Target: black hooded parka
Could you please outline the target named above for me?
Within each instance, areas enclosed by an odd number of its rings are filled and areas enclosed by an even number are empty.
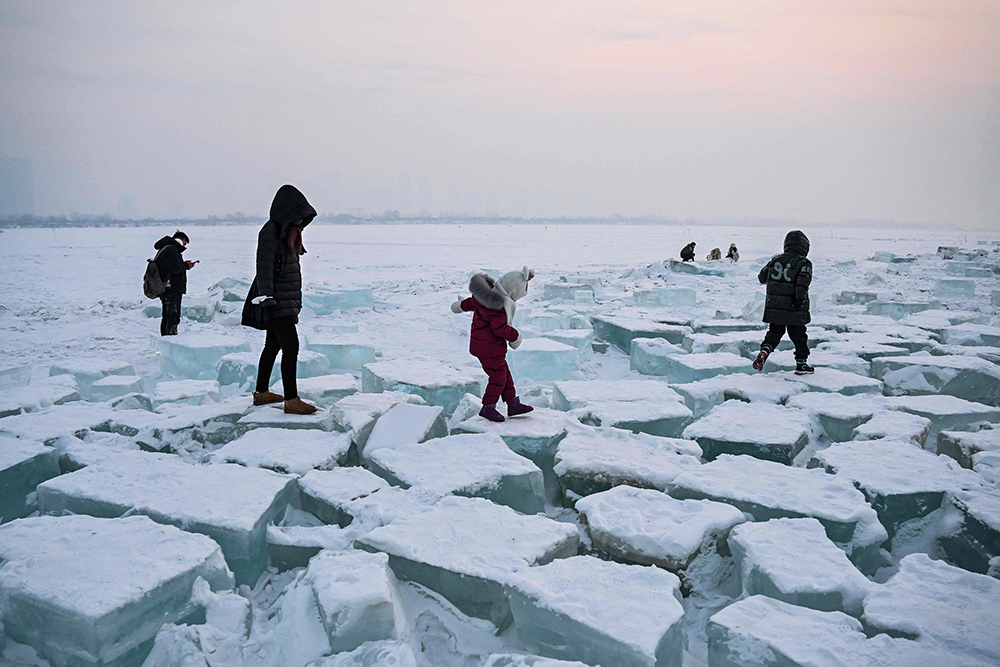
[[[269,219],[259,231],[256,258],[256,277],[247,299],[243,324],[257,328],[264,328],[259,321],[248,321],[248,311],[254,311],[250,307],[250,301],[257,296],[267,296],[275,298],[275,307],[264,312],[266,326],[284,323],[297,323],[302,304],[302,287],[299,253],[289,245],[288,236],[292,223],[301,220],[301,228],[305,228],[316,216],[316,211],[297,188],[287,184],[278,189],[271,206]]]
[[[784,325],[804,325],[810,322],[810,307],[808,291],[812,278],[812,262],[806,257],[810,248],[810,242],[803,232],[797,230],[787,233],[784,242],[784,252],[773,257],[760,272],[758,277],[761,284],[766,284],[766,299],[763,319],[765,323]]]
[[[183,259],[182,255],[186,248],[176,239],[170,236],[164,236],[154,244],[154,249],[157,250],[156,263],[161,279],[168,283],[165,293],[186,294],[187,266]]]

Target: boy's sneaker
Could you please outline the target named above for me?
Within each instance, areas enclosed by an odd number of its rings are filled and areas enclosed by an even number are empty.
[[[796,364],[795,375],[802,375],[813,374],[815,371],[814,367],[810,366],[805,360],[796,360]]]
[[[483,405],[479,413],[479,416],[483,417],[490,421],[499,423],[505,421],[505,417],[497,411],[495,403],[494,405]]]
[[[511,401],[507,403],[507,413],[508,417],[513,417],[529,413],[533,411],[533,406],[523,404],[517,396]]]
[[[769,348],[762,347],[759,352],[758,356],[756,358],[753,362],[752,367],[757,371],[762,371],[764,367],[765,362],[769,355],[771,351]]]

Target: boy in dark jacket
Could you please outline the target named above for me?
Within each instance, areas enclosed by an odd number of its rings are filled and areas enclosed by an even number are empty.
[[[157,250],[155,261],[161,278],[166,285],[166,290],[160,297],[162,307],[161,336],[177,335],[181,314],[182,297],[186,292],[186,272],[194,266],[194,262],[184,260],[182,256],[190,240],[184,232],[178,230],[171,236],[165,236],[155,243],[153,248]]]
[[[521,334],[511,325],[516,307],[515,302],[527,294],[528,282],[535,275],[525,266],[522,271],[509,272],[496,281],[484,274],[477,274],[471,279],[469,288],[472,296],[451,304],[452,311],[458,313],[470,311],[474,313],[471,330],[470,353],[478,358],[489,379],[479,415],[493,422],[502,422],[506,420],[495,407],[501,397],[507,404],[507,415],[511,417],[531,412],[533,407],[520,402],[505,358],[508,344],[515,350],[522,342]]]
[[[680,251],[680,256],[683,262],[692,261],[695,259],[695,251],[696,243],[692,242],[688,244]]]
[[[784,242],[784,252],[773,257],[759,273],[759,282],[766,285],[766,299],[763,320],[770,325],[758,355],[753,364],[754,370],[761,371],[768,356],[778,345],[786,330],[795,347],[796,375],[812,374],[815,369],[807,364],[808,352],[806,326],[810,321],[808,290],[812,279],[812,262],[806,257],[811,244],[803,232],[797,230],[787,233]]]

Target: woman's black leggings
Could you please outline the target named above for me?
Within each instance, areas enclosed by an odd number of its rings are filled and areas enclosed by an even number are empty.
[[[295,323],[289,323],[267,327],[265,343],[259,360],[256,392],[268,391],[270,378],[278,351],[282,351],[281,373],[283,386],[284,400],[290,400],[298,396],[296,383],[297,359],[299,344]]]

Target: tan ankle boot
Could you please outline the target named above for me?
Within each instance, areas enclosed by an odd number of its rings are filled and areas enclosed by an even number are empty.
[[[269,391],[263,392],[253,392],[253,405],[258,406],[282,402],[285,398],[281,395]]]
[[[284,401],[284,412],[288,414],[307,415],[313,414],[317,411],[317,407],[307,404],[298,397],[292,399]]]

